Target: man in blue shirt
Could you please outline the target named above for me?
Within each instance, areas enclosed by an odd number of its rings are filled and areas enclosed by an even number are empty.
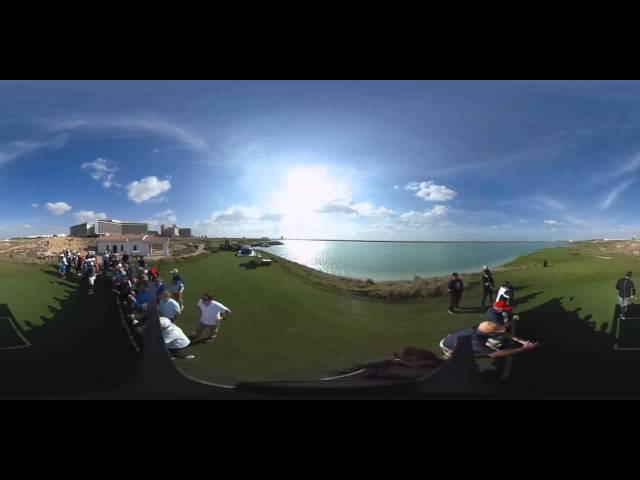
[[[161,299],[158,306],[159,315],[163,317],[169,318],[174,324],[182,310],[182,307],[175,300],[171,298],[171,292],[165,291],[162,295]]]

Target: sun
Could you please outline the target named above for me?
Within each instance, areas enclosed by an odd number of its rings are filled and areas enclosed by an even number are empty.
[[[321,208],[334,201],[350,199],[351,195],[351,190],[346,180],[331,176],[327,168],[323,166],[297,166],[289,170],[282,185],[274,194],[273,203],[274,210],[281,213],[284,219],[304,221],[318,212]]]

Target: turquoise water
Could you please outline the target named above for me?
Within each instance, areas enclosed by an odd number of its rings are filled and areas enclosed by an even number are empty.
[[[370,278],[377,281],[388,280],[410,280],[416,275],[423,277],[449,274],[453,272],[479,272],[485,264],[491,268],[495,268],[521,255],[545,248],[564,245],[558,242],[484,243],[393,243],[285,240],[283,245],[270,246],[266,250],[287,259],[330,274],[362,279]]]

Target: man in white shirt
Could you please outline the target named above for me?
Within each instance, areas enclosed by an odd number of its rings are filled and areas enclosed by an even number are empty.
[[[169,351],[172,358],[192,359],[196,356],[188,354],[185,354],[184,349],[192,343],[189,339],[178,326],[173,323],[168,317],[160,317],[160,325],[164,341],[166,346]]]
[[[205,330],[208,330],[208,336],[205,337],[204,343],[210,343],[216,336],[220,322],[227,318],[231,313],[230,309],[218,302],[214,300],[212,295],[205,293],[200,299],[197,304],[200,314],[199,324],[196,332],[191,336],[192,340],[196,340],[200,339]]]

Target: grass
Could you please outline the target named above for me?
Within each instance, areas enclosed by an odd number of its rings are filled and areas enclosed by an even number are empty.
[[[164,259],[159,266],[166,281],[170,267],[178,266],[186,284],[185,297],[186,310],[177,323],[189,334],[197,322],[195,303],[202,292],[209,291],[234,312],[214,342],[190,347],[197,359],[177,363],[189,375],[206,381],[232,383],[240,381],[315,378],[330,374],[364,360],[389,356],[400,347],[417,346],[438,352],[438,341],[451,332],[479,322],[484,317],[480,307],[481,292],[478,284],[465,291],[461,305],[465,310],[454,316],[447,314],[447,297],[422,297],[400,301],[374,299],[319,280],[303,268],[279,259],[270,267],[253,267],[248,260],[208,245],[207,254],[179,260]],[[622,327],[614,318],[616,297],[615,281],[627,270],[639,271],[640,259],[634,256],[617,255],[610,258],[598,248],[585,244],[566,248],[547,249],[516,259],[494,274],[497,284],[509,279],[516,287],[517,309],[522,315],[517,334],[541,342],[541,347],[534,352],[515,357],[513,378],[505,387],[513,391],[576,393],[594,392],[627,393],[640,390],[635,379],[640,362],[637,352],[614,352],[615,336],[623,332],[626,344],[640,344],[640,328]],[[76,285],[61,281],[44,272],[42,267],[0,262],[1,303],[8,302],[30,341],[45,352],[81,349],[95,370],[99,356],[111,354],[103,343],[118,338],[99,311],[86,315],[87,296],[80,296]],[[73,343],[64,346],[60,343],[65,338],[65,328],[73,331]],[[35,335],[38,324],[50,327],[46,334]],[[68,354],[67,368],[77,368]],[[87,343],[99,350],[100,354],[88,351]],[[551,267],[541,267],[546,258]],[[50,339],[56,347],[44,346]],[[117,349],[127,348],[122,342]]]
[[[100,390],[112,387],[124,381],[133,369],[137,359],[117,316],[114,302],[107,288],[103,289],[92,296],[87,295],[87,286],[74,277],[64,281],[58,277],[53,267],[45,265],[23,264],[0,260],[0,316],[12,317],[19,331],[31,343],[30,347],[8,350],[0,350],[0,395],[38,393],[57,393]]]
[[[413,345],[437,351],[438,341],[452,331],[478,322],[484,317],[479,307],[481,295],[480,287],[475,285],[466,290],[461,304],[466,310],[454,316],[446,314],[447,298],[442,297],[393,302],[364,298],[306,275],[306,269],[278,259],[271,267],[252,268],[247,260],[222,251],[207,257],[184,262],[180,267],[186,284],[185,298],[186,308],[180,323],[186,331],[191,331],[196,320],[195,302],[202,291],[209,290],[234,312],[213,343],[191,347],[198,358],[179,365],[189,375],[209,381],[239,381],[308,378],[330,374],[365,359],[388,356],[398,348]],[[614,324],[612,318],[616,297],[614,283],[621,274],[640,262],[634,258],[601,259],[576,247],[545,250],[516,259],[495,275],[496,282],[510,280],[516,285],[519,308],[523,318],[519,332],[544,343],[542,349],[517,360],[516,367],[532,379],[542,378],[539,388],[561,388],[560,380],[552,385],[543,371],[547,368],[562,369],[550,364],[570,356],[583,354],[602,359],[612,350]],[[173,265],[166,261],[162,268],[165,273]],[[543,259],[549,260],[550,268],[542,268]],[[527,357],[539,359],[532,367]],[[590,380],[588,371],[584,380],[588,384]],[[562,339],[569,339],[564,347]]]

